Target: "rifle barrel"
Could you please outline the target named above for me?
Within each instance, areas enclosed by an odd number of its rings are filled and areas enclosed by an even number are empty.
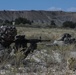
[[[51,40],[47,40],[35,39],[27,39],[27,43],[33,43],[44,42],[49,42]]]

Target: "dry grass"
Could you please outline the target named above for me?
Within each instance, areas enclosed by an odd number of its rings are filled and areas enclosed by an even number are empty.
[[[32,37],[30,36],[37,38],[40,36],[44,39],[44,38],[55,39],[59,38],[63,33],[69,33],[73,36],[76,37],[76,34],[74,29],[64,29],[50,28],[29,28],[19,27],[17,28],[18,30],[18,34],[23,34],[27,36],[25,37]]]
[[[66,54],[65,56],[66,52],[75,50],[75,44],[70,45],[66,46],[59,46],[61,47],[57,46],[51,46],[51,47],[44,45],[46,44],[40,44],[39,42],[37,50],[36,49],[33,53],[29,54],[29,56],[25,59],[29,60],[28,64],[24,66],[26,66],[29,65],[31,66],[29,67],[30,66],[28,66],[30,69],[27,75],[35,75],[33,73],[35,69],[38,75],[43,73],[41,72],[44,72],[44,75],[62,75],[60,74],[55,74],[61,71],[59,71],[59,70],[54,72],[52,68],[50,67],[54,67],[55,70],[55,66],[57,67],[61,67],[60,64],[57,63],[57,65],[56,65],[56,61],[53,65],[54,60],[52,59],[51,59],[53,55],[52,51],[59,53],[61,53],[64,57],[62,58],[66,58],[67,55]],[[18,33],[19,34],[23,35],[24,34],[25,35],[27,39],[33,38],[37,38],[38,39],[41,35],[42,39],[47,39],[48,41],[48,39],[52,40],[52,42],[57,39],[64,33],[69,33],[74,37],[76,37],[76,32],[75,34],[76,31],[73,29],[59,29],[55,28],[49,29],[51,28],[44,28],[46,29],[42,28],[31,28],[21,27],[17,27]],[[19,52],[18,52],[15,57],[15,61],[16,63],[14,67],[13,68],[13,72],[11,67],[10,71],[12,74],[10,75],[13,75],[12,71],[13,73],[14,71],[14,75],[18,73],[19,71],[17,67],[16,66],[22,67],[23,65],[21,62],[21,61],[23,57],[23,55]],[[37,58],[37,60],[40,60],[42,64],[43,63],[46,63],[46,66],[40,65],[39,65],[37,61],[37,64],[35,58],[33,58],[33,56]],[[67,60],[65,59],[64,59],[65,61]],[[43,68],[40,67],[43,66]],[[42,69],[45,68],[47,69]],[[51,43],[50,41],[49,43]],[[30,64],[31,64],[33,65],[31,65]]]

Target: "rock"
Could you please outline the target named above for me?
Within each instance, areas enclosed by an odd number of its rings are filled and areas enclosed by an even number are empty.
[[[33,55],[32,59],[33,58],[36,62],[41,62],[41,60]]]
[[[75,72],[76,68],[76,51],[72,51],[74,52],[69,52],[69,56],[67,60],[67,68],[70,70],[74,70]]]
[[[61,63],[62,59],[61,58],[61,54],[57,52],[53,51],[51,52],[53,52],[53,56],[56,62]]]

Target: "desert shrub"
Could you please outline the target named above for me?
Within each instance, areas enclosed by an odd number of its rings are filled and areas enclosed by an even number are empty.
[[[66,21],[63,23],[63,27],[66,28],[75,28],[76,27],[76,23],[74,23],[71,21]]]
[[[20,18],[15,19],[15,23],[18,24],[22,24],[20,23],[25,24],[31,24],[31,21],[26,19],[27,18],[18,17]]]
[[[56,27],[56,25],[53,19],[51,22],[51,26],[49,27]]]
[[[3,22],[6,24],[12,24],[12,21],[6,20]]]
[[[3,23],[3,21],[4,20],[0,19],[0,23]]]

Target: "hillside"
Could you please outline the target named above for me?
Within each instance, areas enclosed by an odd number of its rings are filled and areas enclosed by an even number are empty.
[[[71,21],[76,22],[76,12],[70,12],[56,11],[41,11],[43,10],[39,11],[32,10],[28,11],[16,11],[2,10],[4,11],[0,11],[0,19],[3,20],[10,20],[8,21],[14,20],[19,17],[27,18],[29,20],[33,21],[34,23],[43,24],[50,24],[53,19],[56,24],[57,25],[62,25],[63,22],[67,21]]]

